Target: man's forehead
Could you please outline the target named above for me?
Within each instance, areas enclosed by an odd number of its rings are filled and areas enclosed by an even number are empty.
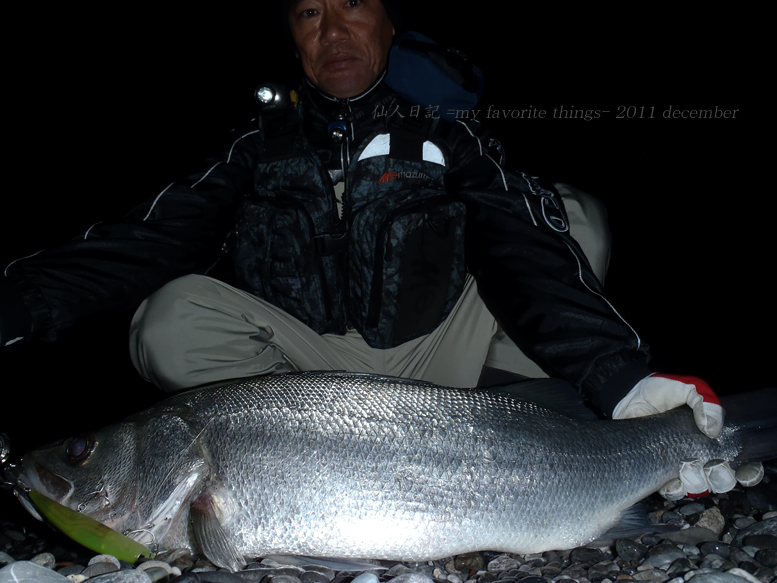
[[[282,4],[283,12],[287,13],[295,9],[303,0],[283,0]]]
[[[283,6],[285,10],[289,11],[297,7],[301,3],[307,0],[283,0]],[[382,0],[381,1],[385,7],[386,3]],[[326,0],[317,0],[323,2]]]
[[[284,5],[288,11],[290,11],[294,9],[300,4],[303,2],[308,1],[314,1],[312,0],[284,0]],[[322,2],[325,0],[317,0]]]

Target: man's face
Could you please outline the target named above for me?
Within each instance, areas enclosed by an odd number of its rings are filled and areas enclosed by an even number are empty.
[[[373,82],[386,65],[394,29],[380,0],[300,0],[290,9],[289,18],[290,29],[305,73],[310,80],[324,91],[338,98],[352,97],[366,90]]]

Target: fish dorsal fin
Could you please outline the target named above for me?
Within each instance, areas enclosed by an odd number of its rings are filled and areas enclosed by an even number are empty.
[[[217,515],[213,497],[210,492],[205,491],[194,500],[191,505],[191,521],[196,542],[202,551],[210,561],[219,567],[228,569],[234,572],[239,570],[246,566],[245,560],[227,534]]]

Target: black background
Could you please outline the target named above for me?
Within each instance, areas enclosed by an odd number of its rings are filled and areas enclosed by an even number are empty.
[[[517,3],[474,5],[463,11],[444,2],[424,2],[424,8],[406,12],[408,26],[469,54],[485,73],[486,92],[478,108],[517,109],[533,107],[551,112],[555,107],[600,110],[600,119],[525,119],[489,120],[505,145],[508,167],[572,184],[606,201],[613,235],[613,253],[606,286],[609,299],[653,348],[662,371],[701,375],[719,392],[728,393],[776,384],[771,361],[774,357],[774,193],[760,134],[771,112],[757,104],[766,77],[745,25],[729,14],[710,17],[694,13],[560,9],[528,10]],[[263,80],[298,81],[300,68],[279,34],[279,20],[256,3],[253,8],[128,6],[126,12],[96,13],[70,6],[12,18],[21,39],[7,55],[5,73],[5,176],[0,217],[1,264],[56,244],[155,195],[187,171],[198,169],[231,128],[242,125],[254,115],[251,90]],[[157,392],[138,378],[127,357],[126,336],[130,314],[121,314],[55,343],[18,343],[0,351],[2,430],[10,435],[15,452],[42,441],[71,434],[118,419],[157,398]],[[737,109],[735,119],[663,119],[660,114],[670,106],[676,109]],[[617,119],[617,113],[630,106],[654,110],[654,119]]]

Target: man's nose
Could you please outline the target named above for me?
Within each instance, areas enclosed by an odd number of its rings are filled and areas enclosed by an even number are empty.
[[[349,37],[350,33],[347,22],[343,15],[339,14],[339,11],[333,10],[328,10],[322,15],[321,28],[321,38],[323,43],[332,43],[340,41]]]

